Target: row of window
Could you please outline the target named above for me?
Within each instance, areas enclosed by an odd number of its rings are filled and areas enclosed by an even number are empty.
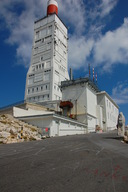
[[[59,66],[59,69],[63,72],[65,72],[65,69],[61,66]]]
[[[44,36],[48,35],[52,33],[52,26],[47,26],[49,27],[39,30],[41,31],[36,31],[35,38],[36,40]]]
[[[56,85],[54,85],[54,90],[60,91],[60,88]]]
[[[39,64],[33,65],[33,69],[31,70],[35,71],[44,70],[46,68],[50,68],[51,66],[51,62],[49,61],[45,62],[41,63],[43,64]],[[52,70],[46,70],[43,72],[47,72]],[[34,76],[34,74],[30,74],[32,75],[29,75],[29,77],[32,76]]]
[[[47,36],[43,38],[41,38],[35,41],[36,46],[37,45],[40,44],[51,41],[52,38],[51,37],[53,36],[49,35],[51,36]]]
[[[31,102],[40,102],[45,100],[49,100],[49,94],[46,95],[45,95],[34,97],[30,97],[29,100]]]
[[[42,91],[47,90],[51,89],[50,88],[50,86],[48,85],[44,85],[36,87],[28,88],[28,94],[29,94]]]
[[[51,49],[51,42],[47,42],[49,43],[43,45],[39,47],[35,47],[34,50],[34,55],[39,54],[43,52],[47,51]]]
[[[114,122],[116,123],[117,121],[116,117],[112,115],[112,114],[108,112],[108,119],[109,119]]]
[[[53,95],[55,96],[55,100],[62,100],[60,99],[62,98],[57,95]]]
[[[115,107],[114,106],[111,102],[107,100],[107,108],[108,106],[110,110],[111,109],[113,113],[115,110],[115,114],[118,114],[118,109]]]
[[[63,41],[65,45],[67,41],[67,37],[62,33],[64,32],[61,32],[61,29],[60,31],[57,25],[56,24],[54,34],[62,40],[62,43]]]

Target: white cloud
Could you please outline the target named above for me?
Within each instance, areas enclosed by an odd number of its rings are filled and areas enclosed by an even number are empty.
[[[112,97],[115,101],[117,104],[128,104],[128,81],[124,81],[126,82],[118,82],[116,87],[114,89],[113,87],[112,93]]]
[[[100,37],[99,41],[96,42],[94,48],[94,60],[97,64],[102,65],[103,65],[104,69],[104,70],[108,70],[112,67],[111,66],[116,64],[119,63],[127,64],[128,62],[128,42],[127,44],[128,36],[128,19],[126,18],[125,17],[123,25],[117,29],[113,31],[108,31],[105,35]]]
[[[79,38],[78,38],[75,36],[71,36],[71,38],[69,40],[69,63],[70,67],[72,67],[76,69],[80,69],[78,68],[82,67],[86,68],[88,64],[87,62],[87,58],[91,53],[94,42],[93,39],[91,39],[87,40],[84,36],[82,36]]]
[[[84,5],[83,0],[64,0],[66,1],[60,0],[59,5],[59,12],[61,17],[66,21],[66,26],[67,24],[71,25],[67,27],[73,27],[74,31],[73,33],[76,33],[78,35],[83,34],[81,33],[85,30],[85,26],[86,22],[85,24],[86,19],[85,14],[85,3]]]
[[[21,64],[25,66],[26,67],[28,67],[30,63],[31,53],[32,42],[34,29],[33,30],[34,21],[38,18],[42,17],[46,14],[46,10],[45,11],[46,6],[47,0],[43,1],[44,0],[37,0],[39,1],[31,0],[28,1],[24,0],[3,0],[5,1],[0,1],[0,14],[5,23],[4,27],[5,27],[9,30],[10,34],[9,37],[7,37],[5,41],[9,44],[12,45],[16,45],[17,47],[16,51],[17,55],[16,54],[17,58],[18,64]],[[17,9],[19,10],[17,13]]]
[[[102,2],[100,6],[101,12],[101,17],[103,17],[109,14],[113,9],[116,5],[118,1],[119,0],[102,0]]]
[[[119,27],[119,29],[123,34],[119,37],[118,29],[115,31],[106,33],[105,36],[101,36],[101,32],[105,25],[102,21],[113,9],[117,5],[118,0],[96,0],[98,1],[90,0],[62,0],[58,1],[59,9],[59,13],[60,17],[69,28],[70,26],[69,52],[69,65],[75,68],[83,67],[88,64],[88,59],[90,56],[93,49],[95,54],[94,59],[94,64],[100,63],[101,66],[103,61],[106,67],[109,67],[109,62],[112,64],[119,60],[121,63],[124,52],[126,57],[127,45],[122,44],[121,48],[120,46],[123,39],[125,42],[126,34],[127,30],[123,32]],[[4,22],[7,29],[9,30],[10,34],[6,39],[6,42],[13,46],[13,44],[17,46],[16,52],[18,61],[24,65],[24,66],[28,66],[30,64],[31,56],[31,51],[33,36],[33,25],[35,20],[42,17],[46,15],[47,4],[47,0],[28,0],[30,1],[22,0],[5,0],[0,2],[0,15]],[[117,38],[123,38],[118,44],[115,37],[112,37],[116,34]],[[115,53],[113,55],[109,48],[112,47]],[[117,52],[121,52],[118,55],[118,59],[116,59]],[[118,48],[114,45],[116,41]]]

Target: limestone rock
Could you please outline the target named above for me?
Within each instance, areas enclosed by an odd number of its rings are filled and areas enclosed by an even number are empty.
[[[7,115],[0,115],[0,144],[3,143],[13,143],[26,141],[35,140],[41,140],[41,134],[39,132],[37,127],[30,125],[24,122],[14,118],[13,116],[9,115],[5,114]]]

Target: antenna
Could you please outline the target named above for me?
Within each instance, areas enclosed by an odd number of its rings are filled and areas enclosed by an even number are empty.
[[[97,82],[97,71],[96,73],[96,84]]]
[[[94,67],[93,69],[93,83],[94,81]]]
[[[70,80],[73,80],[73,75],[72,68],[70,68]]]

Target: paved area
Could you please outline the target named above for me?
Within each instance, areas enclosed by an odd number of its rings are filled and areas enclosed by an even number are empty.
[[[128,192],[128,144],[122,143],[115,133],[103,134],[96,134],[80,135],[52,138],[40,141],[35,141],[17,144],[0,145],[0,191],[3,192],[72,192],[96,192]]]

